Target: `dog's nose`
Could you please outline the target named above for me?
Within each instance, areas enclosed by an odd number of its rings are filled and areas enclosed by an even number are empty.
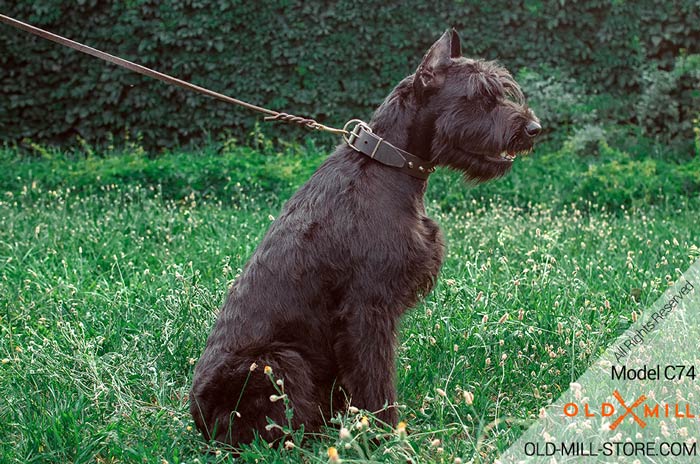
[[[526,133],[529,137],[533,138],[540,134],[542,128],[540,124],[534,121],[529,121],[525,128]]]

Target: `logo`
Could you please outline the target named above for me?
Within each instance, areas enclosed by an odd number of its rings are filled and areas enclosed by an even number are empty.
[[[641,428],[645,428],[646,424],[634,411],[635,408],[639,406],[646,401],[647,397],[645,395],[641,395],[632,405],[631,408],[627,406],[619,392],[616,389],[613,394],[613,395],[625,410],[625,412],[616,419],[610,426],[610,430],[615,430],[628,414],[632,415],[634,421],[638,423]]]
[[[692,411],[689,403],[658,403],[652,406],[646,402],[648,397],[642,394],[629,405],[616,389],[612,395],[618,403],[618,408],[611,402],[603,402],[597,410],[588,403],[579,404],[572,402],[566,403],[563,408],[564,414],[568,417],[575,417],[583,415],[585,417],[599,417],[610,418],[615,417],[614,421],[609,425],[610,430],[615,430],[628,416],[640,427],[644,429],[648,423],[643,419],[673,418],[686,419],[693,419],[697,417]]]

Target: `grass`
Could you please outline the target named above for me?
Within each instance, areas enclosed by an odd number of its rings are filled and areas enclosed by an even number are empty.
[[[198,156],[177,153],[150,160],[141,153],[76,157],[56,152],[29,159],[6,147],[0,156],[9,166],[0,175],[0,412],[0,458],[9,463],[44,462],[227,462],[233,458],[226,450],[201,440],[188,413],[187,396],[193,369],[229,284],[235,279],[281,205],[321,159],[319,151],[290,149],[283,155],[261,154],[243,147],[217,148]],[[271,446],[259,440],[242,451],[244,462],[328,462],[331,446],[345,462],[490,462],[548,402],[557,397],[625,327],[700,255],[697,218],[700,207],[692,179],[698,172],[685,166],[659,163],[646,179],[622,169],[619,177],[605,177],[605,184],[587,184],[593,193],[584,197],[585,174],[614,162],[624,166],[637,161],[612,157],[593,161],[551,153],[516,162],[512,175],[498,182],[471,189],[447,171],[435,174],[427,196],[428,213],[440,223],[448,243],[446,262],[436,289],[403,320],[396,378],[407,434],[383,427],[362,411],[335,418],[336,426],[301,442],[299,432],[290,439],[295,446]]]

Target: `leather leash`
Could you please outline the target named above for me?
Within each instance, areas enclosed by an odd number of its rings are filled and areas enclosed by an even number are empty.
[[[80,43],[20,21],[0,13],[0,21],[19,29],[67,47],[95,57],[143,75],[171,84],[229,103],[241,106],[254,111],[268,115],[264,119],[268,121],[277,121],[301,125],[310,129],[328,132],[338,135],[342,135],[348,145],[355,150],[383,164],[397,168],[414,177],[425,179],[434,171],[435,163],[424,160],[396,147],[373,133],[369,125],[358,119],[349,120],[342,129],[339,129],[324,125],[312,119],[306,118],[272,110],[245,102],[157,71]],[[352,123],[356,124],[352,130],[348,130]]]

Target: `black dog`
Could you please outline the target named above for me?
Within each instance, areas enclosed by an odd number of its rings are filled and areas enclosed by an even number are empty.
[[[284,391],[293,409],[293,426],[304,425],[306,431],[318,430],[335,409],[351,405],[377,412],[378,418],[394,426],[397,420],[394,379],[396,330],[399,317],[432,289],[443,260],[443,241],[438,225],[425,215],[423,200],[427,177],[435,164],[461,170],[469,180],[484,181],[506,174],[516,153],[532,150],[533,139],[541,130],[538,120],[525,104],[521,89],[508,72],[494,63],[462,58],[458,33],[449,29],[429,50],[415,74],[403,79],[377,110],[368,128],[357,129],[349,141],[362,151],[362,144],[377,145],[366,156],[347,145],[339,146],[302,188],[288,201],[232,287],[208,340],[207,346],[196,367],[190,398],[192,416],[205,437],[235,445],[252,441],[255,431],[268,441],[282,437],[279,429],[267,427],[269,417],[278,424],[286,424],[283,401],[270,401],[277,392],[261,366],[270,366],[276,378],[284,378]]]

